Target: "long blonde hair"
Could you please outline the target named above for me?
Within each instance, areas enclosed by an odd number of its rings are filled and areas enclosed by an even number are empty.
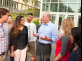
[[[64,34],[70,36],[71,34],[71,29],[75,27],[74,22],[74,20],[72,18],[68,17],[69,18],[64,19],[62,23],[62,27],[64,31]]]

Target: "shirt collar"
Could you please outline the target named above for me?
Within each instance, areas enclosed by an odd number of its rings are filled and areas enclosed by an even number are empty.
[[[50,22],[46,24],[44,22],[43,25],[48,25],[52,22],[50,20]]]

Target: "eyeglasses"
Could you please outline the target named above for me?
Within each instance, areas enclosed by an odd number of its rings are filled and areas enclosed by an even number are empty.
[[[28,16],[28,17],[33,18],[33,17]]]

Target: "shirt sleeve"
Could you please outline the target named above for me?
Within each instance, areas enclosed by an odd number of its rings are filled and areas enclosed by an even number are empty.
[[[36,35],[37,30],[36,32],[36,25],[34,23],[35,28],[34,26],[34,32]],[[36,41],[36,39],[38,38],[34,37],[34,41]]]
[[[55,26],[54,26],[52,30],[52,40],[53,42],[57,41],[57,37],[58,39],[57,34],[57,30]]]
[[[25,38],[28,45],[28,28],[26,26],[27,35],[26,33],[26,38]]]
[[[13,38],[12,31],[15,29],[11,29],[10,34],[10,46],[14,45]]]
[[[67,35],[65,35],[60,39],[61,41],[61,49],[60,53],[63,57],[65,54],[67,49],[70,39]]]

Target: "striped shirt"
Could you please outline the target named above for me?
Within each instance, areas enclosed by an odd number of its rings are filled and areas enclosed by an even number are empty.
[[[2,54],[2,53],[7,51],[8,43],[6,34],[4,30],[3,24],[0,24],[0,54]]]

